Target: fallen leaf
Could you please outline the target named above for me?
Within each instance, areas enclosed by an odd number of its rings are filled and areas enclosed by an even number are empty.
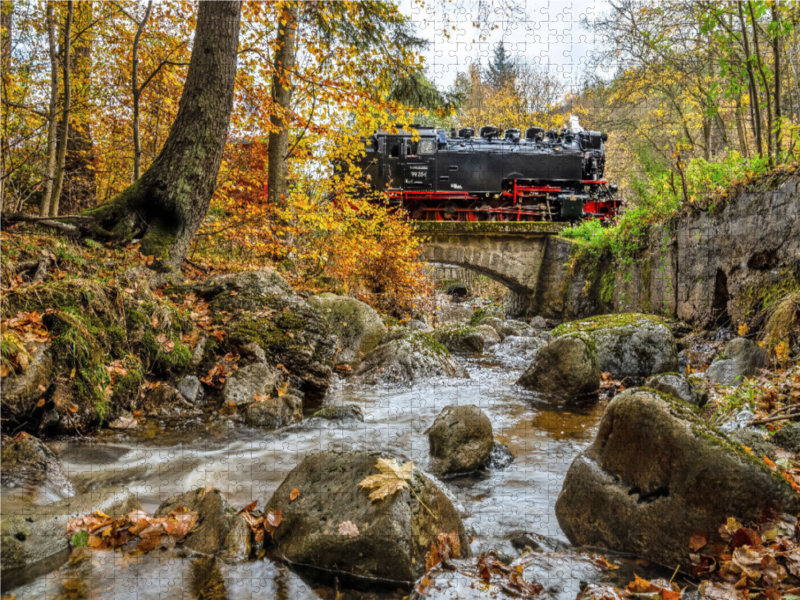
[[[356,525],[350,521],[345,521],[339,524],[338,529],[339,534],[346,537],[356,537],[360,535],[360,533]]]
[[[707,532],[695,532],[691,537],[689,543],[689,548],[695,552],[707,545],[707,539],[708,535]]]
[[[247,505],[238,511],[237,514],[240,514],[247,511],[248,512],[255,510],[259,501],[256,500]]]
[[[412,480],[413,462],[409,461],[401,466],[397,464],[395,459],[387,460],[382,458],[378,458],[376,467],[381,473],[369,476],[360,482],[361,489],[370,489],[377,488],[369,496],[373,502],[384,499],[395,494],[402,489],[409,487],[407,482]]]
[[[291,491],[290,496],[290,501],[294,501],[299,497],[300,493],[298,489],[296,488],[295,488]]]

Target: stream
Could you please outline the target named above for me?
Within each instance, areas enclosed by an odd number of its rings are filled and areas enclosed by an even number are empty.
[[[546,587],[542,597],[573,600],[586,582],[626,584],[635,572],[643,577],[661,573],[639,561],[603,554],[621,569],[603,572],[572,549],[559,527],[553,510],[564,477],[575,455],[592,441],[606,402],[558,410],[538,400],[536,395],[514,385],[524,365],[502,357],[484,356],[461,359],[470,373],[470,379],[429,380],[404,388],[363,388],[339,382],[329,393],[326,403],[356,403],[364,411],[365,423],[310,420],[278,432],[267,432],[222,420],[167,426],[151,423],[135,431],[105,431],[92,438],[61,440],[53,445],[77,491],[112,485],[124,484],[136,493],[145,511],[152,513],[165,498],[194,487],[211,486],[221,489],[236,509],[258,500],[261,509],[289,471],[308,453],[321,450],[380,449],[425,469],[429,461],[428,441],[424,431],[447,404],[476,404],[491,418],[496,440],[506,444],[516,458],[511,466],[441,483],[462,515],[475,554],[491,550],[517,557],[519,552],[509,540],[514,532],[527,532],[539,545],[541,555],[534,577]],[[232,565],[179,552],[157,551],[135,557],[112,551],[94,551],[88,560],[61,568],[13,590],[17,600],[44,599],[114,598],[118,599],[253,598],[305,599],[336,597],[335,591],[304,580],[285,566],[265,559]],[[378,597],[400,597],[408,592],[385,592]]]

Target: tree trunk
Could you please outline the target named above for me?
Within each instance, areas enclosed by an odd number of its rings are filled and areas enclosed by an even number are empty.
[[[267,199],[272,206],[283,206],[288,195],[287,168],[287,156],[289,149],[289,127],[284,113],[289,110],[293,92],[291,80],[291,72],[294,68],[296,59],[295,40],[299,7],[297,2],[292,1],[285,3],[282,20],[286,23],[279,30],[277,40],[278,46],[274,56],[272,87],[273,110],[271,120],[273,128],[268,139],[268,182]]]
[[[748,1],[748,8],[751,15],[756,62],[761,78],[763,84],[766,101],[767,115],[767,151],[771,161],[773,153],[772,133],[773,129],[771,100],[769,87],[763,65],[760,52],[760,47],[758,39],[758,31],[757,20],[754,13],[752,0]]]
[[[6,89],[10,82],[11,58],[12,45],[11,41],[13,25],[13,16],[14,4],[10,2],[1,2],[0,7],[0,81],[2,97],[7,98]],[[3,209],[4,199],[4,183],[7,163],[10,155],[10,150],[7,133],[8,127],[8,111],[4,110],[2,115],[3,125],[0,143],[0,160],[2,164],[2,177],[0,177],[0,213]]]
[[[777,12],[777,2],[772,3],[771,12],[773,23],[777,26],[777,30],[773,34],[772,46],[774,66],[774,75],[775,117],[776,121],[775,132],[775,144],[776,156],[779,162],[781,160],[782,144],[782,120],[781,97],[781,74],[780,59],[779,32],[781,31]]]
[[[57,114],[59,75],[58,54],[56,40],[56,22],[54,14],[54,2],[48,0],[46,9],[47,27],[49,46],[49,53],[51,69],[51,83],[49,105],[49,117],[47,139],[47,160],[44,177],[45,181],[45,189],[40,206],[40,216],[49,216],[53,187],[53,183],[56,161],[56,142],[58,118]]]
[[[191,241],[206,216],[222,159],[233,102],[238,49],[241,0],[200,0],[193,51],[177,115],[164,146],[149,169],[134,183],[108,203],[86,213],[95,217],[95,233],[125,240],[142,235],[140,251],[155,258],[153,267],[162,271],[176,270],[183,261]]]
[[[64,95],[62,118],[56,153],[56,165],[50,210],[50,216],[58,216],[60,195],[63,187],[66,153],[69,130],[69,120],[71,105],[71,82],[70,78],[71,64],[71,30],[74,11],[74,0],[68,0],[68,12],[64,30],[63,55],[62,59]]]
[[[91,130],[90,86],[92,79],[93,9],[93,3],[89,1],[76,2],[73,30],[70,71],[71,75],[70,80],[71,108],[65,167],[65,179],[60,200],[60,213],[73,214],[96,205],[96,176],[94,168],[94,148]]]
[[[133,44],[132,55],[132,76],[131,80],[133,99],[133,133],[134,157],[133,180],[136,181],[141,176],[141,162],[142,150],[140,136],[140,126],[139,122],[141,90],[138,81],[139,56],[138,58],[140,39],[149,18],[152,8],[152,0],[149,0],[147,6],[144,16],[138,25]]]
[[[745,53],[745,62],[749,83],[749,90],[751,110],[754,116],[754,126],[756,134],[756,150],[759,157],[763,151],[761,120],[761,115],[758,97],[758,92],[753,71],[746,23],[742,7],[742,2],[737,2],[738,11],[741,28],[742,37],[742,41]]]

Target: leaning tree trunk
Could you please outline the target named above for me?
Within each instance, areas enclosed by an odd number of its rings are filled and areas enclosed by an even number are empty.
[[[150,168],[133,184],[108,203],[86,213],[95,217],[95,233],[123,240],[141,236],[141,253],[155,258],[153,266],[161,271],[176,270],[182,263],[191,241],[205,218],[221,164],[233,102],[238,46],[241,0],[201,0],[199,10],[192,54],[178,112],[164,146]]]
[[[48,115],[47,152],[47,159],[45,171],[45,189],[40,206],[40,216],[44,217],[49,216],[53,185],[53,181],[56,164],[56,143],[58,119],[57,114],[59,79],[57,46],[56,39],[56,25],[54,13],[54,2],[48,1],[46,8],[51,76],[51,84]]]

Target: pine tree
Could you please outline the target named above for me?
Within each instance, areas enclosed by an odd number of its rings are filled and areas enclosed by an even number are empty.
[[[493,60],[489,65],[485,75],[486,81],[489,87],[495,91],[497,91],[514,86],[517,74],[517,68],[510,54],[505,49],[503,41],[501,41],[495,46]]]

